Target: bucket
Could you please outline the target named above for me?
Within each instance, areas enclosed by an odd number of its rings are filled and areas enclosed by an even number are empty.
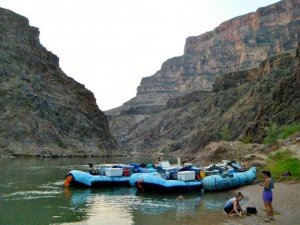
[[[124,167],[123,170],[123,176],[130,176],[130,173],[129,168]]]

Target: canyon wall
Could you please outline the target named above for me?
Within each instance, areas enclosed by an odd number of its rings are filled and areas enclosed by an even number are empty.
[[[165,106],[168,99],[174,97],[181,96],[196,90],[211,90],[214,81],[216,77],[225,73],[253,68],[258,66],[261,61],[291,49],[295,49],[299,40],[300,28],[300,0],[284,0],[269,6],[260,8],[255,12],[240,16],[227,21],[221,24],[212,31],[196,36],[187,38],[182,56],[169,59],[161,65],[161,69],[152,76],[146,77],[142,79],[137,91],[136,97],[125,103],[121,107],[106,112],[108,115],[119,114],[124,111],[143,108],[146,111],[156,111],[161,109]]]
[[[119,154],[117,143],[110,133],[106,117],[97,105],[94,95],[82,85],[66,75],[59,67],[59,58],[40,44],[38,28],[30,26],[28,19],[6,9],[0,8],[0,124],[0,155],[31,156],[65,156],[110,155]]]
[[[177,124],[181,124],[175,112],[180,109],[170,107],[188,99],[194,99],[201,105],[215,96],[216,100],[210,100],[219,102],[218,98],[225,98],[216,94],[221,79],[225,86],[237,86],[236,79],[242,75],[238,75],[232,79],[230,73],[237,73],[242,74],[258,67],[264,61],[276,56],[294,51],[297,47],[300,35],[300,0],[283,0],[279,2],[259,9],[255,12],[240,16],[227,21],[221,24],[213,30],[195,37],[188,37],[186,41],[183,55],[169,59],[161,65],[161,69],[152,76],[143,78],[137,90],[137,94],[134,98],[117,108],[105,112],[109,119],[111,131],[122,147],[130,151],[139,151],[144,148],[153,149],[195,149],[203,144],[221,138],[217,135],[209,136],[211,138],[204,138],[205,134],[200,133],[203,128],[193,130],[185,129],[190,123],[181,116],[179,117],[188,123],[181,127],[172,125],[172,138],[168,137],[167,133],[161,132],[166,129],[166,125],[161,119],[176,121]],[[194,110],[192,114],[181,114],[195,119],[194,114],[209,120],[216,117],[210,117],[199,108]],[[203,139],[202,144],[188,145],[196,132],[199,134],[198,138]],[[179,138],[180,134],[185,139],[178,144],[173,142],[173,138]],[[189,104],[183,104],[182,109],[190,111]],[[219,126],[223,126],[225,122],[219,119]],[[259,79],[262,74],[258,72],[254,75]],[[218,129],[208,132],[219,133]],[[263,134],[260,134],[257,140],[261,140]],[[234,133],[233,137],[238,138],[238,133]],[[242,84],[245,80],[241,79],[238,84]],[[234,96],[230,97],[234,99],[242,96]],[[156,132],[152,131],[155,127]],[[159,134],[160,138],[155,137]],[[159,143],[154,140],[158,139]]]

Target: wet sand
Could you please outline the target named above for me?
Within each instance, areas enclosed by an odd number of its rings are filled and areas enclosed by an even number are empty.
[[[273,191],[273,205],[275,212],[275,220],[270,222],[262,222],[266,217],[264,206],[262,200],[262,188],[257,184],[245,186],[232,191],[234,194],[239,191],[243,193],[247,201],[244,203],[242,203],[242,208],[251,207],[256,206],[258,213],[250,216],[245,216],[245,218],[233,217],[227,218],[224,212],[225,221],[222,225],[259,225],[263,224],[284,225],[295,225],[300,224],[300,209],[299,205],[300,201],[300,183],[293,184],[279,183],[275,183],[275,187]]]

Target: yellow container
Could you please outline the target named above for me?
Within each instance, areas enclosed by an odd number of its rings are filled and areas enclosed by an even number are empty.
[[[206,175],[205,176],[205,171],[204,170],[200,170],[200,173],[199,174],[201,179],[203,179]]]

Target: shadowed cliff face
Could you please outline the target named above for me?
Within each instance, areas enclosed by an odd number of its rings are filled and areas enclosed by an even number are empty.
[[[233,102],[241,99],[248,90],[242,90],[240,84],[247,83],[243,86],[250,88],[251,83],[263,78],[260,76],[273,68],[265,67],[264,72],[251,72],[252,76],[242,77],[250,70],[258,67],[260,63],[273,57],[289,51],[296,50],[300,35],[300,0],[284,0],[275,4],[259,9],[255,12],[232,19],[223,23],[212,31],[206,33],[196,37],[189,37],[186,41],[184,55],[167,60],[158,72],[152,76],[143,78],[135,97],[118,108],[106,112],[110,122],[111,131],[121,145],[130,150],[146,148],[150,149],[161,148],[179,150],[185,149],[192,150],[198,149],[205,144],[220,139],[219,132],[221,127],[229,122],[216,117],[210,107],[216,110],[215,102],[221,106],[225,104],[217,113],[224,113]],[[198,118],[205,118],[203,122],[214,121],[213,126],[209,129],[195,126],[192,122]],[[244,114],[257,115],[252,111],[258,109],[258,105],[253,106],[254,102],[250,101],[244,104],[250,109]],[[261,132],[256,140],[261,140],[263,133],[259,128],[251,128],[254,136],[257,132]],[[197,101],[202,107],[192,106],[186,103],[186,99]],[[221,86],[224,90],[228,87],[237,87],[229,90],[233,93],[225,92],[224,96],[220,96],[216,93],[222,93]],[[233,131],[234,139],[245,133],[241,129]],[[264,92],[262,86],[260,95],[269,94],[268,92]],[[245,126],[242,121],[236,121],[241,127]],[[182,108],[187,112],[177,115]],[[180,121],[185,121],[185,125],[179,126]],[[200,143],[190,140],[201,139]],[[226,115],[228,116],[235,111],[230,111]],[[255,98],[255,104],[261,101]],[[226,74],[225,79],[216,77],[221,77]],[[284,102],[285,98],[277,100]],[[214,135],[207,136],[207,132]],[[212,126],[210,122],[206,126]],[[168,126],[165,124],[174,123]],[[237,71],[239,75],[234,75]],[[186,121],[186,117],[191,119]]]
[[[98,108],[93,94],[83,86],[64,74],[59,67],[59,58],[45,49],[39,42],[39,29],[29,26],[28,19],[5,9],[0,8],[0,125],[0,155],[38,155],[45,156],[58,155],[104,155],[116,153],[117,144],[110,134],[105,115]]]

